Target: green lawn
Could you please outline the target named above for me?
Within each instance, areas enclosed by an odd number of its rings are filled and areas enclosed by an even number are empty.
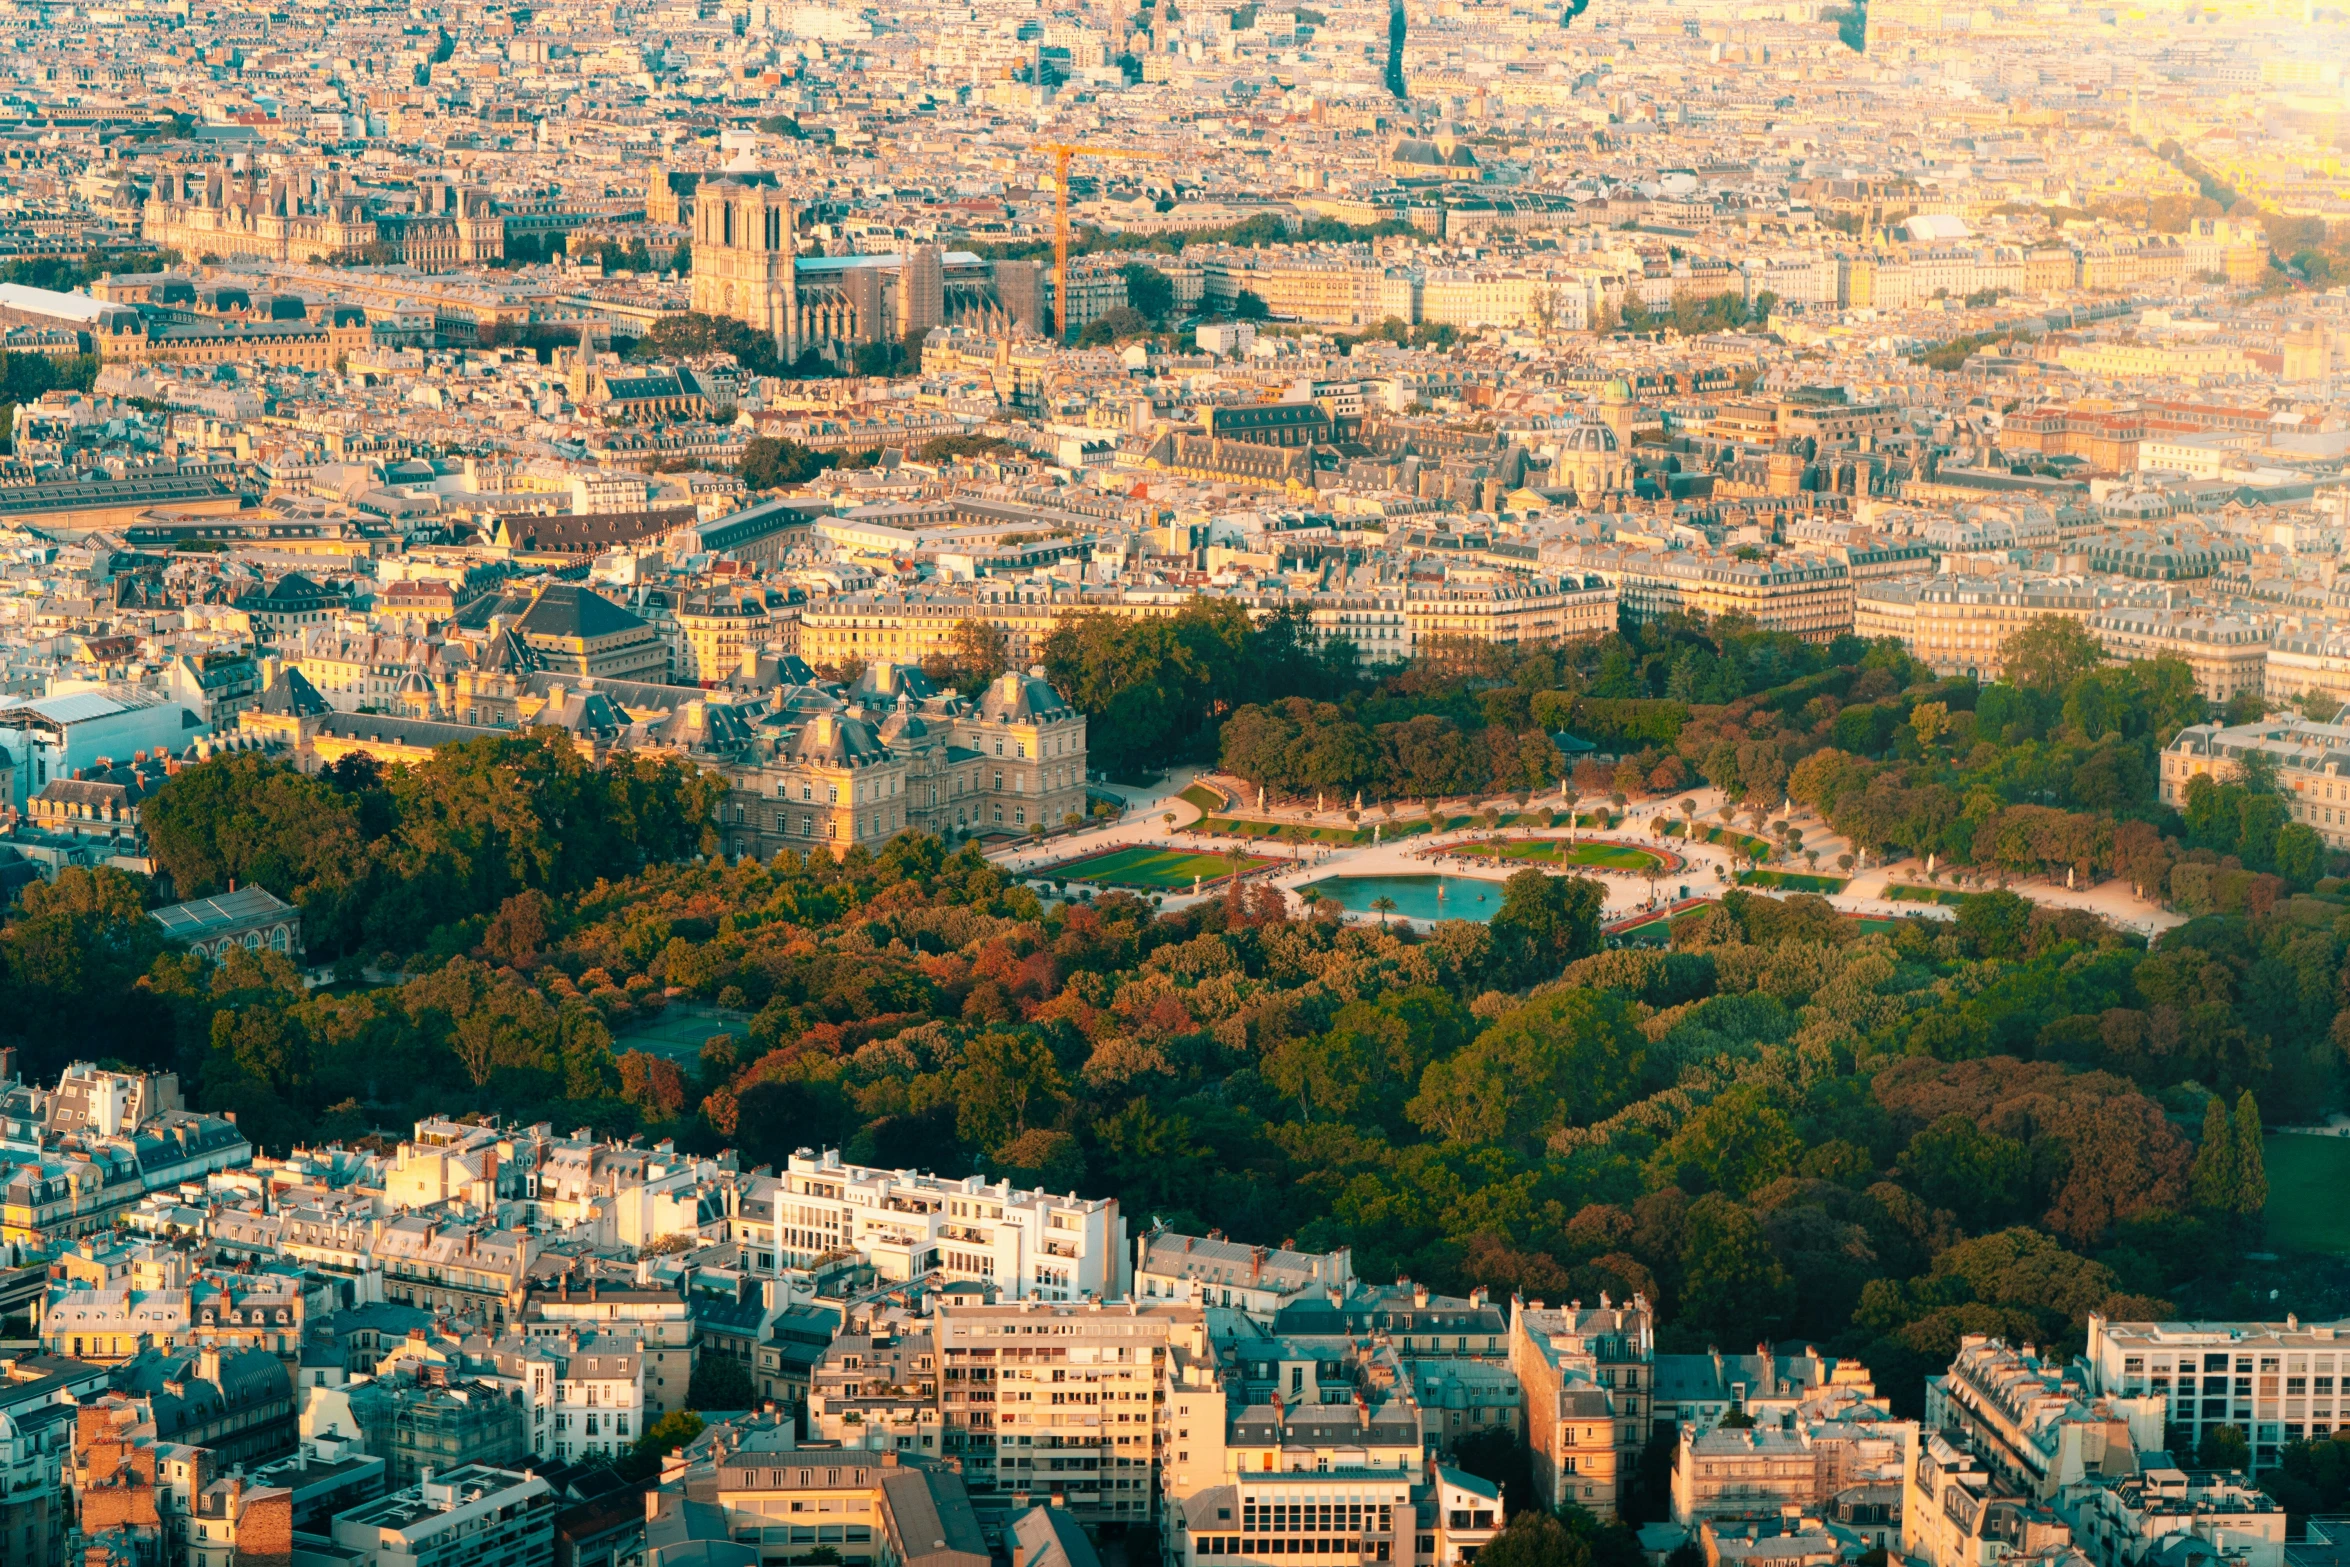
[[[2264,1214],[2268,1242],[2278,1251],[2350,1255],[2350,1208],[2341,1198],[2350,1185],[2350,1138],[2286,1134],[2270,1134],[2262,1142],[2270,1193]]]
[[[1757,848],[1773,853],[1777,852],[1777,845],[1758,838],[1716,825],[1698,828],[1695,840],[1724,846],[1740,853]],[[1679,836],[1686,836],[1686,824],[1676,820],[1672,825],[1683,829]]]
[[[1570,845],[1563,839],[1542,838],[1522,840],[1504,840],[1459,846],[1456,852],[1497,856],[1504,860],[1537,861],[1548,863],[1638,871],[1665,863],[1651,852],[1631,845],[1603,842],[1580,842]]]
[[[723,1033],[746,1039],[750,1014],[680,1001],[643,1022],[624,1028],[612,1042],[615,1055],[636,1049],[686,1064],[697,1063],[702,1045],[712,1036]]]
[[[1205,815],[1214,815],[1227,809],[1226,802],[1218,791],[1196,783],[1181,790],[1178,797],[1196,807]]]
[[[1621,940],[1642,945],[1663,945],[1668,942],[1671,927],[1696,916],[1715,906],[1713,899],[1669,915],[1653,915],[1633,925],[1614,929],[1609,933]]]
[[[1159,891],[1191,891],[1195,876],[1203,884],[1229,877],[1234,867],[1227,855],[1136,845],[1052,867],[1046,874],[1055,879],[1084,881],[1091,884]],[[1241,857],[1244,872],[1276,862],[1252,855]]]
[[[1210,817],[1195,825],[1197,831],[1214,834],[1271,839],[1277,836],[1293,838],[1304,824],[1255,821],[1229,817]],[[1367,844],[1373,839],[1370,825],[1359,827],[1314,827],[1307,829],[1313,841],[1341,845]],[[1400,830],[1398,826],[1389,826],[1388,835],[1393,836]]]
[[[1919,887],[1908,885],[1894,885],[1887,888],[1885,896],[1890,900],[1929,903],[1952,907],[1962,905],[1972,894],[1936,887]]]
[[[1842,890],[1846,884],[1846,879],[1795,872],[1766,869],[1757,869],[1738,873],[1738,884],[1782,888],[1787,890],[1831,894]]]

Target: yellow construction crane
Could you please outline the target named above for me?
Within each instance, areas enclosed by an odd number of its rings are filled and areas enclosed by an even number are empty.
[[[1057,337],[1065,343],[1070,339],[1068,300],[1068,260],[1070,237],[1068,213],[1069,172],[1072,158],[1082,156],[1141,161],[1163,161],[1163,155],[1082,144],[1055,142],[1043,144],[1044,149],[1054,154],[1056,175],[1054,305]]]

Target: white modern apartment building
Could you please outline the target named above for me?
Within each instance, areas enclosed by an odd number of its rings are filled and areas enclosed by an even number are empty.
[[[2248,1567],[2284,1567],[2287,1520],[2283,1506],[2236,1475],[2157,1468],[2119,1479],[2098,1481],[2078,1488],[2070,1507],[2080,1548],[2103,1567],[2141,1567],[2151,1555],[2174,1561],[2196,1553],[2178,1550],[2185,1540],[2199,1541],[2229,1562]]]
[[[2167,1399],[2168,1421],[2183,1445],[2192,1449],[2212,1427],[2233,1425],[2249,1440],[2255,1473],[2274,1464],[2283,1442],[2326,1439],[2350,1417],[2343,1398],[2350,1385],[2350,1321],[2306,1324],[2291,1316],[2280,1322],[2115,1322],[2091,1314],[2084,1359],[2094,1391],[2117,1396],[2149,1396]]]
[[[354,1567],[392,1567],[434,1561],[502,1562],[517,1567],[547,1567],[553,1560],[555,1493],[540,1476],[468,1464],[412,1487],[338,1514],[332,1524],[334,1543],[353,1556]]]
[[[810,1267],[820,1260],[851,1253],[888,1281],[910,1281],[937,1270],[947,1283],[991,1284],[1004,1298],[1059,1301],[1126,1296],[1130,1277],[1127,1227],[1115,1198],[1079,1198],[985,1181],[983,1177],[946,1178],[910,1170],[884,1170],[844,1163],[837,1152],[801,1149],[778,1176],[750,1178],[727,1189],[727,1236],[742,1246],[752,1270],[778,1273]]]

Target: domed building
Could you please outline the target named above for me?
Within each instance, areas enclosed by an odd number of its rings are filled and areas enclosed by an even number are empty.
[[[398,680],[394,694],[400,716],[424,720],[436,719],[443,715],[439,693],[431,679],[420,669],[410,668]]]
[[[1628,493],[1633,489],[1633,463],[1614,430],[1601,423],[1580,423],[1559,432],[1552,468],[1552,486],[1571,489],[1586,503],[1601,496]]]

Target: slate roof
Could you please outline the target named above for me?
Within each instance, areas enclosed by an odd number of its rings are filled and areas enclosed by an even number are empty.
[[[987,686],[979,704],[982,718],[989,722],[1026,722],[1061,718],[1069,715],[1068,706],[1049,683],[1040,677],[1008,673]]]
[[[527,637],[596,639],[646,628],[647,623],[629,611],[594,592],[574,584],[556,583],[544,588],[517,623],[517,630]]]
[[[374,714],[333,714],[324,716],[318,734],[328,737],[382,743],[393,743],[425,749],[509,732],[492,728]]]
[[[293,717],[321,716],[331,711],[331,706],[299,670],[289,667],[282,670],[260,698],[257,707],[262,714]]]

